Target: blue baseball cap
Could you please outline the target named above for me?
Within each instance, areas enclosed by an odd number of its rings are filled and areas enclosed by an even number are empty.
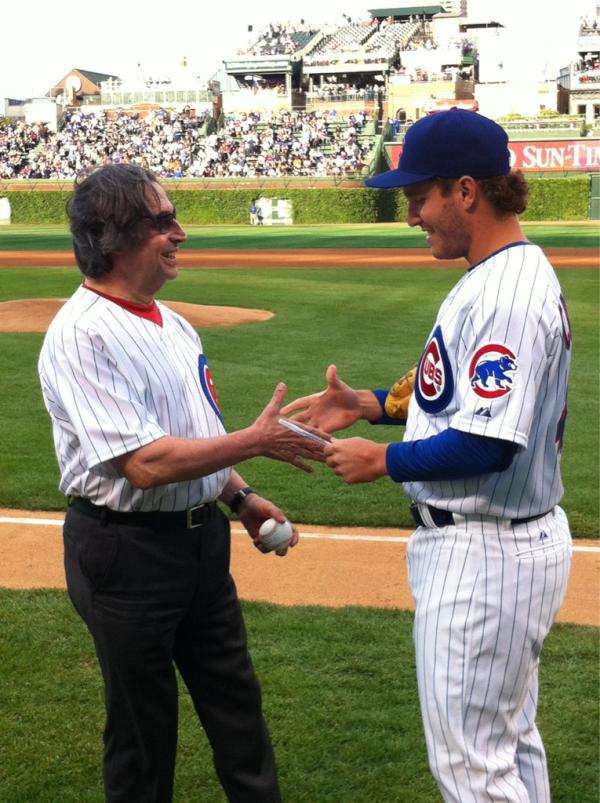
[[[382,188],[399,187],[439,178],[457,178],[466,174],[476,179],[510,174],[510,153],[508,149],[508,136],[500,125],[476,112],[457,109],[452,110],[434,113],[418,120],[407,131],[398,167],[366,180],[365,185],[369,187]]]

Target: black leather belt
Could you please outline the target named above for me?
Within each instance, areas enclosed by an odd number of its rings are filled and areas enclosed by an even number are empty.
[[[157,511],[143,512],[132,512],[116,511],[104,506],[99,506],[82,497],[69,497],[69,505],[85,515],[105,522],[118,523],[131,526],[150,527],[168,527],[176,529],[193,529],[201,526],[214,518],[217,508],[216,502],[208,502],[185,510],[170,512]]]
[[[428,505],[421,505],[421,507],[426,507],[430,516],[435,526],[439,528],[447,526],[451,526],[456,523],[452,512],[450,511],[435,508]],[[425,522],[419,510],[419,505],[412,503],[410,509],[416,525],[426,527],[431,526]],[[546,512],[523,518],[510,519],[510,525],[513,526],[524,524],[541,518],[551,511]]]

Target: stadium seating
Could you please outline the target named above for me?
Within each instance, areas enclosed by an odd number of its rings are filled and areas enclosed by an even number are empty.
[[[367,45],[367,51],[386,51],[391,55],[398,49],[404,49],[413,35],[420,28],[419,23],[402,22],[404,23],[393,23],[378,31],[369,41]]]
[[[324,37],[315,49],[311,51],[312,55],[333,51],[354,50],[360,47],[372,33],[372,28],[359,23],[355,23],[349,25],[343,26],[330,35]]]
[[[0,125],[0,178],[59,179],[73,178],[81,169],[109,162],[131,162],[147,167],[163,178],[195,177],[202,178],[220,177],[335,176],[361,175],[367,170],[374,151],[375,136],[372,125],[365,134],[366,112],[344,118],[330,111],[259,113],[228,115],[216,131],[208,119],[162,109],[141,115],[133,111],[111,113],[74,111],[67,114],[62,129],[54,134],[41,127],[23,123]]]

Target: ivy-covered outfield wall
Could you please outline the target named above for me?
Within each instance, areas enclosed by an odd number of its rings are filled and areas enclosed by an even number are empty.
[[[249,208],[257,196],[290,200],[293,205],[294,223],[301,224],[390,222],[406,220],[406,202],[402,190],[389,190],[381,191],[359,187],[349,188],[325,188],[261,190],[253,189],[169,189],[169,196],[176,206],[179,220],[185,224],[247,224],[249,219]],[[531,177],[529,206],[521,219],[531,221],[587,220],[589,213],[590,176],[549,178]],[[13,224],[65,223],[67,219],[66,206],[71,191],[26,189],[22,191],[0,191],[0,197],[9,197]]]

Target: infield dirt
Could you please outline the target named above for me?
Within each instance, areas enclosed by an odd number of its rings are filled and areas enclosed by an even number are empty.
[[[255,549],[239,523],[232,522],[232,571],[241,599],[263,601],[289,606],[316,605],[332,607],[354,606],[392,608],[414,610],[414,605],[409,591],[406,568],[406,541],[411,531],[391,528],[332,528],[319,525],[297,525],[301,535],[300,543],[282,559],[272,554],[263,555]],[[0,587],[20,589],[46,587],[65,589],[61,524],[64,514],[0,509]],[[600,542],[577,539],[573,566],[566,598],[556,620],[563,622],[600,626],[600,612],[598,602],[598,583],[600,575]],[[51,522],[37,525],[32,519]]]
[[[340,249],[332,248],[299,249],[213,250],[193,250],[184,248],[178,254],[178,262],[182,267],[205,268],[341,268],[381,268],[416,267],[458,268],[467,266],[465,260],[435,260],[426,248],[377,248],[373,249],[363,248]],[[10,267],[71,266],[75,264],[72,251],[0,251],[0,267]],[[598,267],[598,254],[593,248],[544,249],[554,267],[566,267],[575,268]]]

